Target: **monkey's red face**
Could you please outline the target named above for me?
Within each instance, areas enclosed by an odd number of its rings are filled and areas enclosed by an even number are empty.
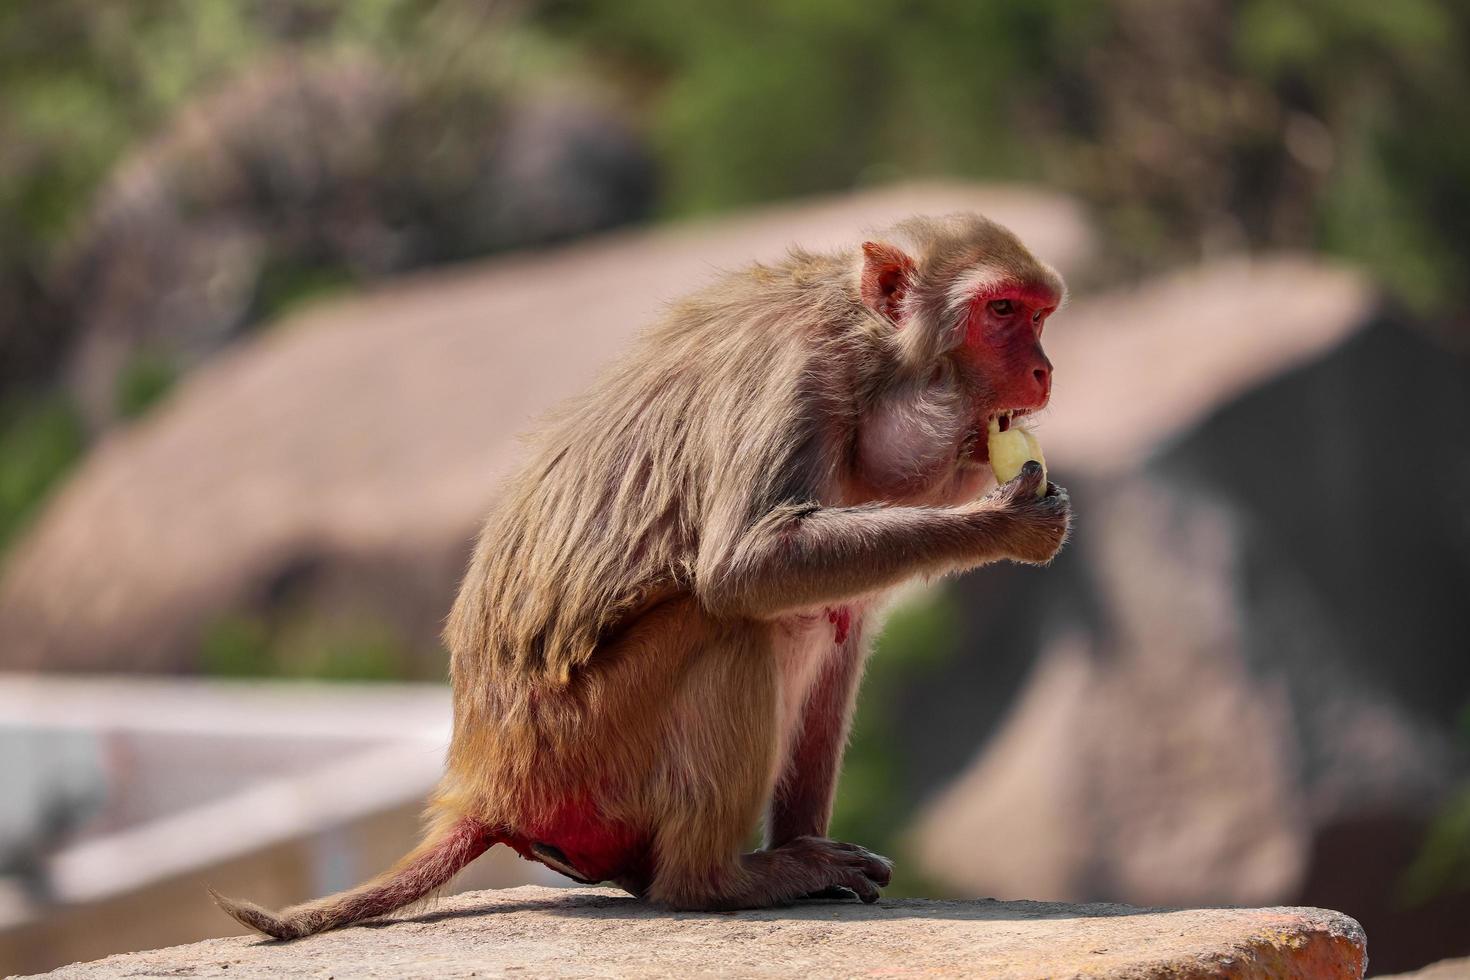
[[[993,415],[1033,412],[1045,406],[1050,396],[1052,365],[1042,349],[1041,338],[1047,319],[1061,303],[1061,283],[1054,273],[1032,260],[1018,262],[1012,259],[1009,267],[987,263],[973,267],[946,283],[937,284],[958,307],[964,319],[963,336],[954,354],[976,381],[980,422]],[[863,266],[859,284],[860,297],[872,312],[891,321],[897,329],[905,329],[910,314],[907,301],[918,275],[914,261],[901,250],[891,245],[869,242],[863,244]]]
[[[978,289],[970,301],[962,347],[957,353],[983,381],[987,416],[1009,412],[1011,417],[1044,408],[1050,396],[1052,365],[1042,348],[1041,338],[1047,320],[1057,307],[1061,299],[1049,286],[1042,284],[1006,285]]]
[[[917,263],[895,245],[864,242],[858,289],[860,300],[875,315],[889,322],[915,368],[930,370],[930,386],[918,402],[888,404],[875,411],[862,436],[861,453],[868,479],[886,499],[911,498],[918,487],[925,492],[958,472],[961,482],[950,487],[956,500],[974,495],[973,479],[988,460],[987,428],[993,418],[1004,431],[1016,418],[1045,408],[1050,396],[1052,367],[1040,340],[1049,317],[1061,304],[1065,287],[1056,273],[1030,256],[1009,233],[988,228],[994,246],[963,267],[932,261],[937,270],[927,282]]]

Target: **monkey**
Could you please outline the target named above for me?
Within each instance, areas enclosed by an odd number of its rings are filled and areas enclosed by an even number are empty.
[[[911,579],[939,577],[1001,560],[1045,565],[1063,545],[1071,526],[1070,497],[1031,462],[1010,482],[991,489],[985,437],[990,419],[1012,420],[1047,406],[1053,368],[1041,345],[1042,327],[1065,299],[1064,281],[1005,228],[978,214],[909,218],[855,249],[818,252],[793,247],[783,260],[725,275],[669,309],[590,389],[547,418],[486,519],[445,629],[453,691],[453,728],[443,778],[431,797],[423,841],[387,873],[351,890],[276,912],[211,893],[237,921],[276,939],[292,939],[389,913],[428,897],[485,850],[500,843],[581,883],[608,882],[662,909],[714,911],[769,907],[815,896],[876,901],[892,875],[888,858],[827,836],[837,780],[862,672],[887,596]],[[744,848],[763,822],[763,847]]]

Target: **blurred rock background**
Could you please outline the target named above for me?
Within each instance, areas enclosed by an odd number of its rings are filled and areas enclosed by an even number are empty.
[[[0,4],[0,669],[258,679],[440,680],[444,664],[436,633],[496,479],[515,459],[514,434],[596,371],[659,306],[711,273],[798,242],[835,245],[904,210],[980,209],[1011,225],[1069,276],[1075,299],[1048,333],[1059,386],[1040,433],[1079,513],[1076,540],[1050,570],[992,568],[906,600],[874,658],[842,790],[836,832],[897,854],[900,891],[1165,904],[1309,903],[1345,910],[1366,926],[1375,972],[1470,953],[1470,415],[1470,130],[1470,6],[1455,0],[1063,0],[689,3],[580,0],[130,0]],[[27,760],[0,777],[11,798],[0,856],[35,914],[46,914],[46,863],[96,808],[98,758],[29,727],[0,748]]]

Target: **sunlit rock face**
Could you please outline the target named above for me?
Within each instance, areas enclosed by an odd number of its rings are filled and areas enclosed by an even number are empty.
[[[455,895],[430,910],[366,928],[337,929],[297,943],[261,942],[257,936],[220,939],[67,966],[46,975],[58,980],[189,974],[254,978],[334,976],[389,977],[416,975],[579,977],[594,975],[682,978],[691,976],[918,975],[1035,978],[1083,975],[1100,978],[1163,976],[1184,980],[1283,977],[1359,980],[1367,961],[1363,931],[1347,915],[1311,908],[1154,910],[1115,905],[1072,906],[1037,902],[884,900],[875,905],[808,901],[789,908],[708,915],[669,915],[614,890],[522,888]]]

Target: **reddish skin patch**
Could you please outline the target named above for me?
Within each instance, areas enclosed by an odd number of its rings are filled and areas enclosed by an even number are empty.
[[[1027,283],[1006,283],[990,289],[977,291],[973,299],[971,312],[972,320],[975,313],[974,304],[986,303],[996,299],[1009,299],[1030,308],[1031,312],[1043,311],[1043,320],[1055,310],[1060,297],[1048,286],[1042,283],[1029,282]]]
[[[553,846],[564,855],[570,865],[589,881],[598,882],[639,875],[648,862],[649,843],[646,836],[629,827],[606,820],[595,805],[585,800],[574,800],[563,804],[547,821],[518,833],[505,836],[504,841],[525,859],[540,862],[530,848],[537,843]]]
[[[892,246],[867,241],[862,247],[865,259],[860,284],[860,297],[868,307],[897,322],[899,318],[899,307],[905,294],[907,285],[915,269],[913,261],[902,251]]]
[[[615,880],[646,882],[651,880],[653,868],[649,837],[631,827],[606,820],[594,804],[583,798],[565,802],[547,821],[500,838],[524,859],[540,862],[531,848],[537,844],[549,845],[557,849],[583,878],[593,882]],[[831,744],[843,714],[835,709],[829,712],[807,713],[807,731],[795,762],[799,772],[833,767]],[[853,617],[850,606],[826,608],[826,616],[833,629],[833,643],[840,646],[847,643],[852,633]],[[826,775],[827,783],[835,778],[835,771]]]
[[[652,878],[654,868],[649,836],[629,826],[605,820],[596,805],[583,797],[565,802],[545,821],[498,838],[527,860],[542,863],[532,849],[537,844],[548,845],[559,851],[582,878],[592,882],[617,881],[643,888]],[[798,773],[816,773],[816,788],[827,787],[818,796],[830,795],[830,785],[835,779],[835,754],[831,747],[839,736],[841,712],[835,709],[824,712],[807,712],[806,730],[794,761]],[[852,636],[853,616],[850,606],[827,607],[826,616],[833,629],[833,643],[841,647]],[[825,812],[820,799],[806,802],[800,809]],[[786,788],[785,794],[806,792],[803,786]]]
[[[1017,409],[1038,409],[1046,405],[1050,393],[1052,366],[1041,345],[1041,335],[1047,319],[1055,310],[1059,297],[1043,284],[1024,283],[1006,285],[978,292],[972,300],[966,325],[965,348],[976,365],[990,380],[995,402],[999,407]],[[1009,315],[999,315],[991,306],[998,301],[1008,301],[1013,308]]]
[[[851,610],[845,606],[829,607],[826,611],[827,618],[834,628],[834,644],[840,645],[846,642],[851,626]]]

